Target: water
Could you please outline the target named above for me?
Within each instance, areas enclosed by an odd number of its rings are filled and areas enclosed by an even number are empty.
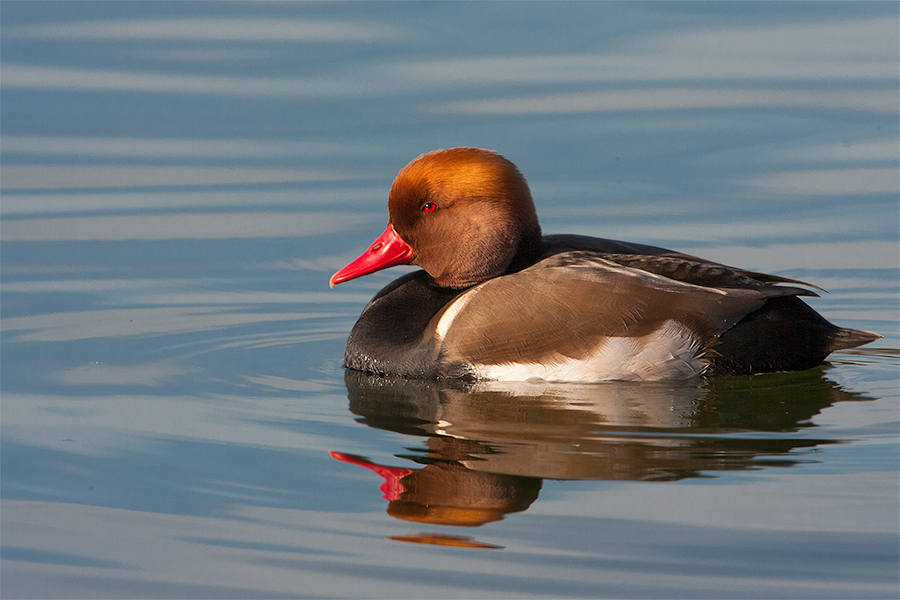
[[[896,597],[898,592],[898,254],[898,18],[895,4],[457,3],[392,4],[2,3],[2,229],[2,581],[3,597]],[[530,182],[545,232],[581,233],[660,245],[743,267],[803,279],[830,290],[811,304],[839,325],[878,331],[884,339],[808,372],[719,379],[700,384],[460,385],[375,379],[341,369],[345,337],[366,301],[403,267],[328,289],[328,276],[358,254],[384,228],[389,185],[399,168],[424,151],[459,145],[494,148],[518,164]]]

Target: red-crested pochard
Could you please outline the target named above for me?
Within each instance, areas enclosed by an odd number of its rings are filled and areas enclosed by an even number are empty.
[[[822,363],[832,351],[856,347],[882,337],[874,333],[838,327],[824,319],[797,296],[817,296],[795,280],[733,268],[657,247],[575,235],[542,235],[528,185],[514,164],[495,152],[476,148],[455,148],[422,155],[400,171],[391,188],[388,203],[390,218],[385,231],[361,257],[334,274],[331,286],[393,265],[412,264],[424,269],[402,276],[380,291],[363,310],[348,339],[344,363],[351,369],[417,378],[578,381],[683,379],[703,375],[740,374],[807,369]]]

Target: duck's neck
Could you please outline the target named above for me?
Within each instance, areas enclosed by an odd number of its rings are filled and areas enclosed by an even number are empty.
[[[536,224],[524,233],[521,238],[517,250],[504,275],[517,272],[531,266],[540,260],[542,253],[542,234],[540,225]]]

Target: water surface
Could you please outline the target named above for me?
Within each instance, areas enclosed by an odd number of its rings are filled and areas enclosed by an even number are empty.
[[[2,596],[7,597],[889,597],[898,595],[898,415],[898,281],[900,225],[898,206],[898,16],[895,4],[439,3],[271,4],[3,2],[0,83],[2,367]],[[461,145],[494,148],[518,164],[530,183],[545,233],[572,232],[660,245],[730,264],[805,280],[829,290],[809,303],[839,325],[877,331],[885,338],[807,372],[665,384],[457,384],[373,378],[341,368],[345,337],[368,298],[406,269],[383,272],[328,290],[328,276],[363,250],[385,227],[387,191],[396,172],[421,152]]]

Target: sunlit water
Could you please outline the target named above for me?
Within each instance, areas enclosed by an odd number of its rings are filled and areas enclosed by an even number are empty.
[[[896,4],[540,4],[2,3],[2,228],[2,574],[2,597],[898,597],[898,18]],[[829,290],[810,304],[837,324],[880,332],[884,339],[807,372],[651,385],[452,384],[381,379],[342,370],[345,337],[366,301],[403,268],[328,288],[328,276],[358,254],[384,228],[388,188],[396,172],[419,153],[459,144],[496,149],[518,164],[530,182],[545,232],[573,232],[661,245],[743,267],[803,279]]]

